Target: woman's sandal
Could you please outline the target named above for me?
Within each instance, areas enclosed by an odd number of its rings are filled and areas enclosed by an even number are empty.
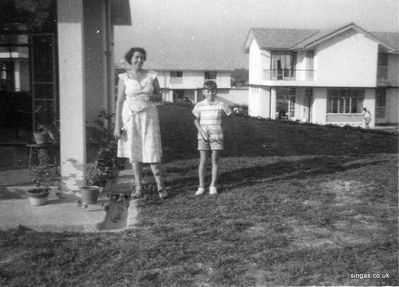
[[[168,192],[165,190],[159,190],[158,193],[160,199],[166,199],[168,196]]]
[[[144,193],[143,195],[143,191],[142,189],[138,189],[140,190],[136,190],[132,195],[131,193],[131,198],[134,199],[138,199],[142,197],[143,197]]]

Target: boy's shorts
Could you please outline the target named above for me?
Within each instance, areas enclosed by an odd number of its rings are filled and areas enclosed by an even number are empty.
[[[207,151],[208,150],[223,150],[224,148],[223,140],[210,140],[212,141],[202,139],[198,139],[198,150],[203,150]]]

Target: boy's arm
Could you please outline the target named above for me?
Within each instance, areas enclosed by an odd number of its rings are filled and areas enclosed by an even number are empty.
[[[203,129],[199,123],[199,119],[197,116],[194,121],[194,124],[198,131],[202,136],[204,140],[208,140],[208,136],[206,130]]]
[[[232,110],[231,109],[228,105],[224,104],[223,105],[223,110],[226,116],[230,116],[232,114]]]

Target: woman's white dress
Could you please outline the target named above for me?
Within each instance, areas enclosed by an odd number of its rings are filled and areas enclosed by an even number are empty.
[[[126,98],[123,104],[122,111],[122,118],[124,133],[118,141],[118,150],[117,157],[129,158],[130,162],[134,162],[153,163],[161,161],[162,151],[159,119],[156,104],[150,101],[148,97],[154,91],[153,80],[157,77],[156,72],[148,71],[145,77],[141,80],[130,79],[126,73],[118,75],[125,83],[125,90]]]

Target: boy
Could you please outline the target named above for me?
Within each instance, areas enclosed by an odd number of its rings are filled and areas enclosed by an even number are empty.
[[[204,100],[196,104],[192,112],[195,117],[194,123],[198,131],[198,149],[200,153],[199,172],[199,187],[195,195],[202,195],[205,191],[205,164],[210,151],[212,156],[212,178],[209,191],[211,195],[217,194],[217,190],[216,186],[218,174],[220,153],[223,149],[223,131],[221,126],[223,115],[231,116],[231,109],[225,104],[216,99],[217,84],[213,81],[206,81],[203,86],[202,94],[206,97]]]

